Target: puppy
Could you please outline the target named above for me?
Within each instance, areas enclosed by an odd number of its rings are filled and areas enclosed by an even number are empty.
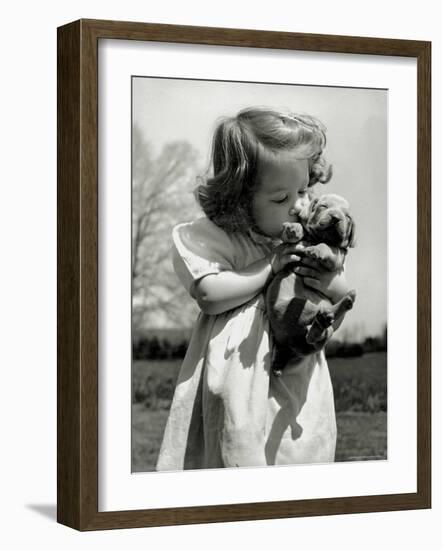
[[[302,278],[293,272],[293,266],[288,265],[273,278],[266,291],[266,300],[267,312],[274,339],[275,351],[272,363],[272,369],[275,375],[279,375],[289,360],[296,361],[322,348],[332,336],[334,330],[332,325],[337,323],[354,304],[356,294],[354,290],[347,293],[338,303],[333,305],[330,300],[319,292],[304,285]],[[322,266],[330,272],[342,270],[348,248],[355,245],[355,225],[346,200],[338,195],[329,194],[313,199],[301,199],[296,206],[299,223],[285,223],[281,237],[284,242],[303,244],[302,253],[306,257],[315,259]]]

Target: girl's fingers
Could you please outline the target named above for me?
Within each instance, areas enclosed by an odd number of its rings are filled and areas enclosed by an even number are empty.
[[[284,255],[283,263],[285,264],[295,262],[300,260],[299,256],[292,254],[291,254]]]
[[[303,280],[304,284],[310,287],[315,289],[320,290],[320,284],[318,280],[313,278],[307,277],[306,276]]]
[[[297,248],[297,245],[287,245],[284,247],[283,254],[294,254],[301,255]]]
[[[319,262],[317,260],[304,256],[302,260],[302,263],[303,265],[315,268],[319,268],[320,266]]]
[[[314,270],[310,268],[302,266],[297,266],[294,270],[295,273],[300,275],[306,277],[312,278],[316,280],[317,275],[318,275],[317,271]]]

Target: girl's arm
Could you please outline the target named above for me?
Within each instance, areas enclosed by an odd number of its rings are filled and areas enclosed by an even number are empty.
[[[195,284],[193,295],[202,311],[207,314],[216,315],[235,308],[247,302],[262,291],[271,276],[279,271],[287,264],[301,259],[294,252],[295,245],[282,244],[264,258],[253,263],[239,271],[223,271],[219,273],[205,276]]]

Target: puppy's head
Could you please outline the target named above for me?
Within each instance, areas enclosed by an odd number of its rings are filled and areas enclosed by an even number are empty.
[[[349,203],[343,198],[334,194],[327,194],[320,197],[314,198],[306,209],[301,214],[303,223],[307,231],[317,240],[335,246],[342,248],[347,248],[355,245],[355,224],[349,210]]]

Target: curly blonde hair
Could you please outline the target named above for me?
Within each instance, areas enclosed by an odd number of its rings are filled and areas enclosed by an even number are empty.
[[[252,199],[257,183],[257,170],[260,157],[267,152],[273,154],[302,147],[309,162],[309,187],[318,182],[325,183],[329,181],[332,175],[332,168],[323,157],[323,150],[326,144],[326,129],[320,121],[312,116],[280,112],[264,108],[250,108],[240,111],[235,117],[223,118],[214,131],[211,158],[213,175],[205,178],[196,190],[196,197],[207,217],[217,225],[230,232],[245,231],[254,225],[251,212]]]

